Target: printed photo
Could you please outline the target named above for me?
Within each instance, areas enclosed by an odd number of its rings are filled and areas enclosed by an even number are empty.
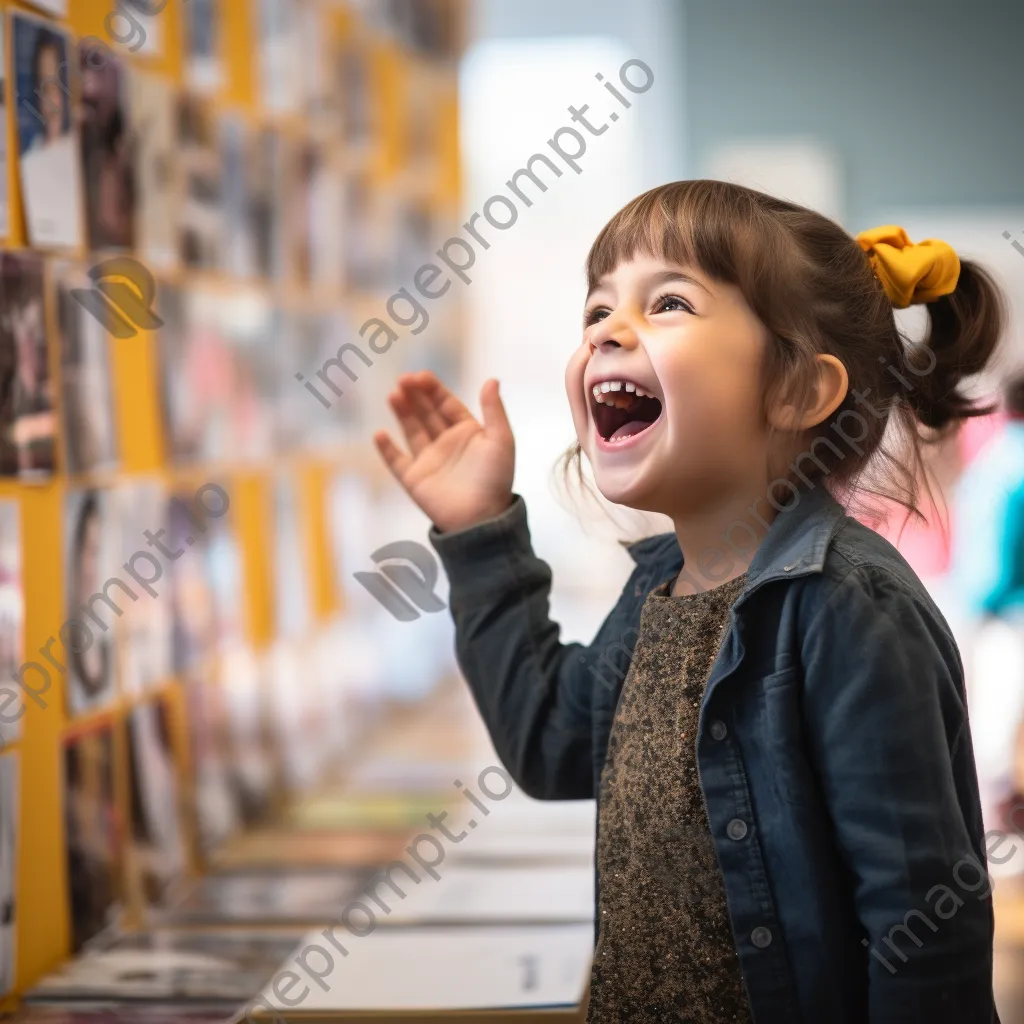
[[[8,238],[10,234],[10,214],[9,175],[10,167],[8,143],[7,74],[7,63],[6,56],[0,62],[0,238]],[[0,15],[0,54],[6,55],[6,39],[7,24],[5,19]]]
[[[66,263],[56,263],[51,269],[55,285],[61,372],[62,424],[64,463],[67,472],[73,474],[111,468],[115,462],[115,416],[111,383],[109,339],[106,329],[75,297],[75,290],[92,288],[92,283],[84,268]]]
[[[309,55],[301,51],[302,41],[299,5],[293,0],[258,0],[258,15],[259,46],[257,71],[261,103],[264,109],[272,113],[298,113],[304,104],[304,64]]]
[[[282,246],[276,274],[278,280],[290,282],[300,288],[308,287],[310,279],[311,247],[311,189],[321,158],[319,148],[306,138],[284,136],[282,140],[281,161],[283,185],[282,226]]]
[[[182,197],[179,219],[179,248],[181,264],[190,268],[218,269],[221,261],[220,251],[223,229],[223,176],[217,122],[208,107],[194,96],[179,95],[177,99],[177,141]],[[194,9],[195,0],[190,0],[190,10]]]
[[[207,663],[192,670],[184,677],[190,752],[192,764],[192,778],[188,790],[191,801],[191,819],[194,823],[196,840],[200,855],[206,859],[242,826],[242,817],[237,794],[226,704],[213,663]]]
[[[56,421],[53,380],[51,376],[47,344],[43,259],[34,252],[0,252],[0,471],[8,475],[37,476],[51,473],[54,469]]]
[[[246,169],[250,146],[250,134],[243,119],[236,115],[224,115],[220,122],[221,159],[223,170],[223,208],[224,238],[221,252],[224,270],[231,275],[244,278],[252,276],[256,269],[255,239],[252,235],[247,192],[248,176]]]
[[[220,307],[222,333],[231,353],[233,387],[230,395],[231,407],[229,432],[232,456],[241,461],[268,457],[272,450],[276,398],[280,385],[279,339],[272,334],[272,309],[264,293],[253,289],[238,289],[222,295]]]
[[[309,601],[309,581],[303,539],[305,533],[300,515],[299,498],[293,478],[284,472],[279,472],[274,482],[274,586],[276,621],[276,636],[281,637],[300,637],[311,625]]]
[[[107,628],[82,612],[93,596],[102,592],[105,581],[116,575],[118,566],[114,563],[109,498],[109,491],[90,490],[69,492],[65,498],[65,574],[67,601],[67,620],[74,620],[63,639],[67,668],[66,679],[69,715],[74,716],[108,703],[114,696],[114,645],[112,636],[117,616],[103,601],[95,601],[91,608]],[[130,602],[130,596],[117,586],[112,586],[110,593],[117,606]]]
[[[136,1004],[126,1003],[119,1005],[25,1005],[11,1020],[11,1024],[228,1024],[232,1017],[225,1017],[224,1011],[201,1009],[181,1004]]]
[[[115,625],[116,663],[117,676],[122,693],[136,694],[169,679],[173,671],[171,655],[171,602],[165,599],[149,601],[148,596],[140,596],[140,600],[119,602],[123,613]],[[163,486],[155,481],[119,485],[111,494],[115,507],[116,530],[120,543],[120,553],[115,555],[116,564],[123,565],[138,551],[147,549],[146,530],[159,539],[164,536],[160,531],[166,527],[167,498]]]
[[[196,93],[210,94],[219,89],[223,80],[223,68],[221,60],[221,0],[190,0],[183,6],[185,37],[185,79],[190,89]]]
[[[171,453],[176,462],[225,459],[232,454],[230,428],[234,382],[234,366],[229,346],[221,330],[223,294],[211,288],[193,287],[181,290],[175,287],[163,287],[160,301],[161,317],[165,322],[158,335],[165,420]]]
[[[75,76],[71,72],[71,61],[78,62],[68,35],[52,23],[16,12],[11,17],[15,102],[18,130],[20,179],[29,243],[34,246],[49,248],[66,247],[76,248],[81,245],[83,220],[79,146],[73,90]]]
[[[3,500],[0,504],[0,687],[15,682],[17,672],[24,660],[24,595],[22,569],[20,516],[18,503]],[[8,705],[0,718],[0,752],[8,744],[21,736],[23,712],[16,720],[10,721],[16,713],[13,705]]]
[[[311,286],[327,297],[336,296],[344,287],[345,240],[342,229],[345,213],[345,179],[336,155],[328,151],[321,151],[315,163],[309,185],[309,273]]]
[[[8,754],[0,758],[0,999],[13,989],[15,981],[15,938],[17,857],[17,838],[20,809],[19,792],[18,761],[16,755]]]
[[[81,93],[81,148],[88,247],[92,251],[114,248],[135,248],[135,209],[136,201],[134,136],[130,129],[128,73],[119,59],[107,52],[102,67],[97,68],[94,44],[84,42],[79,45]]]
[[[218,670],[231,740],[231,761],[234,772],[237,802],[244,825],[258,822],[269,809],[275,775],[272,745],[265,716],[262,668],[259,656],[247,643],[235,642],[225,647],[220,656]]]
[[[288,956],[296,950],[303,933],[278,931],[259,933],[159,929],[114,937],[110,942],[69,962],[45,978],[27,994],[27,1000],[112,1000],[138,1001],[144,1009],[149,1001],[201,1002],[205,1005],[223,1004],[227,1010],[256,996]]]
[[[274,259],[280,243],[280,211],[283,203],[279,161],[280,135],[274,129],[262,129],[250,133],[244,172],[247,178],[244,190],[246,202],[247,231],[253,251],[253,272],[257,276],[268,280],[274,272]]]
[[[27,0],[27,3],[49,14],[61,17],[66,17],[68,12],[68,0]]]
[[[177,153],[176,95],[170,82],[162,77],[136,72],[129,77],[131,97],[129,112],[132,128],[136,188],[135,215],[135,229],[136,249],[142,262],[152,269],[173,267],[178,257],[176,208],[179,187]]]
[[[182,673],[211,661],[215,651],[219,625],[215,618],[216,601],[209,573],[208,548],[210,527],[198,519],[191,505],[191,495],[183,492],[170,498],[167,508],[167,539],[165,543],[169,550],[184,552],[171,563],[172,652],[175,672]]]
[[[164,905],[176,884],[180,884],[187,868],[186,849],[182,828],[179,781],[173,746],[168,707],[162,700],[135,706],[128,717],[128,742],[130,813],[130,878],[136,906],[157,907]]]
[[[272,870],[202,877],[169,915],[168,923],[178,924],[281,923],[316,922],[336,918],[364,887],[372,874],[372,869],[352,868],[337,868],[328,870],[280,872]]]
[[[119,824],[114,787],[114,747],[113,724],[104,721],[75,732],[66,739],[64,746],[64,783],[68,878],[70,899],[72,952],[77,953],[86,943],[118,922],[121,910],[119,887],[120,863],[118,855]]]

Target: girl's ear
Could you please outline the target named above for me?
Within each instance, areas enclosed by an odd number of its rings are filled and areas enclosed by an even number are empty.
[[[811,380],[801,396],[803,400],[798,405],[784,398],[768,411],[769,424],[776,429],[799,432],[815,426],[828,418],[839,406],[846,397],[849,384],[847,371],[844,364],[835,355],[820,353],[815,356],[815,367],[811,374]]]

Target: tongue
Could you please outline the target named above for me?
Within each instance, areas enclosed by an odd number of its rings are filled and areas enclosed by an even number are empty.
[[[638,433],[650,426],[650,422],[635,420],[627,423],[618,428],[611,434],[609,439],[615,439]]]

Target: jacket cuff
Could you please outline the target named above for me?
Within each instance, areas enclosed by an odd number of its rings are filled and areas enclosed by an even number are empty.
[[[449,577],[461,568],[472,566],[476,574],[498,560],[507,564],[509,558],[517,554],[531,554],[532,548],[527,519],[525,502],[519,494],[513,494],[513,501],[503,513],[461,530],[441,532],[432,524],[428,532],[428,539],[440,558]]]

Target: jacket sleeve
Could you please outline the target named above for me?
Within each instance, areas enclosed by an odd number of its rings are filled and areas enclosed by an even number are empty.
[[[811,747],[841,856],[851,874],[856,910],[863,929],[871,1024],[925,1024],[936,1021],[989,1024],[995,1019],[992,992],[993,910],[959,653],[939,613],[898,579],[881,569],[853,568],[817,613],[803,636],[804,698]]]
[[[620,621],[626,614],[634,584],[632,577],[620,601],[590,646],[559,642],[560,627],[549,618],[550,568],[532,549],[524,500],[518,494],[504,514],[459,532],[441,533],[432,527],[429,536],[450,580],[450,607],[455,626],[457,659],[498,753],[514,780],[530,796],[544,800],[594,798],[592,723],[592,705],[595,688],[615,682],[608,669],[618,660],[621,666],[624,648]]]

